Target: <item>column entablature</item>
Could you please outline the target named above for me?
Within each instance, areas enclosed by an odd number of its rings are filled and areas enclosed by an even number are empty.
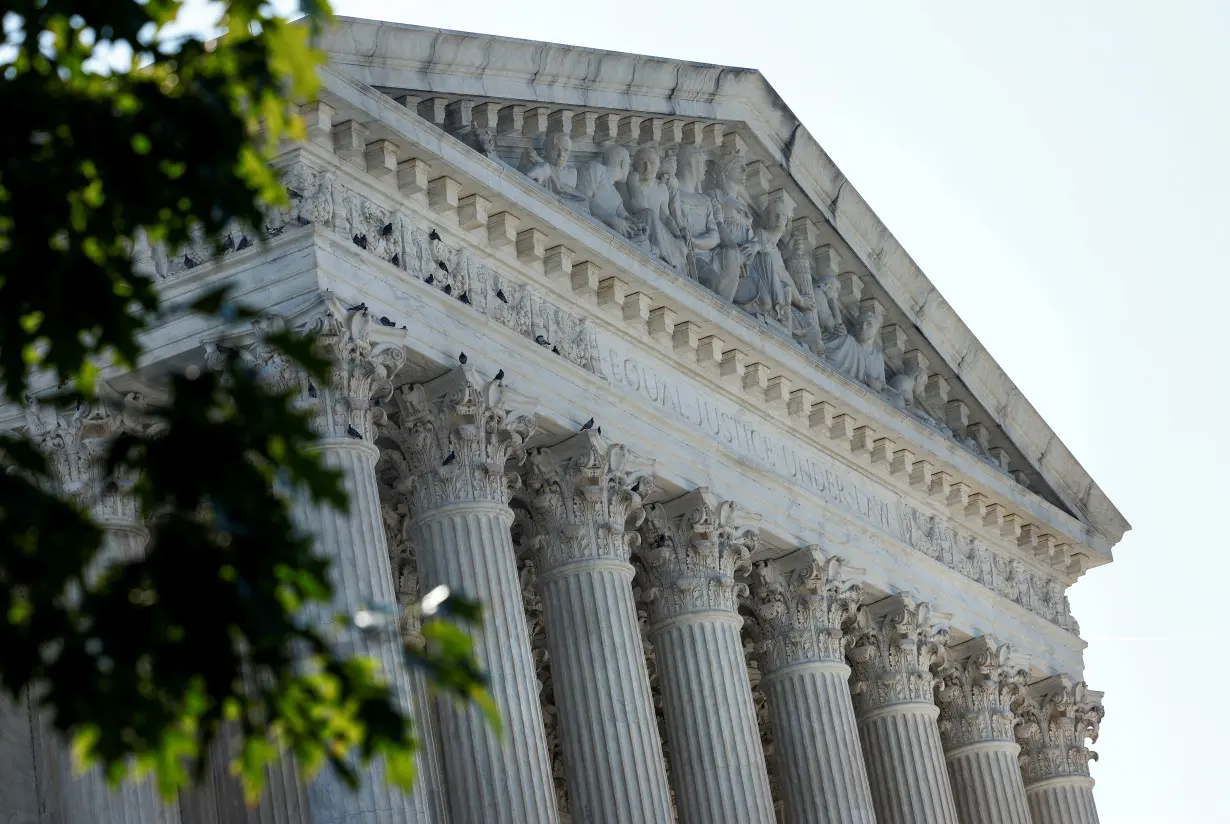
[[[910,477],[893,472],[890,461],[873,461],[866,467],[860,466],[852,470],[870,478],[870,483],[882,485],[886,497],[901,495],[900,513],[889,513],[904,527],[896,538],[997,593],[1071,631],[1076,630],[1063,603],[1063,580],[1053,566],[1040,563],[1036,554],[1031,557],[1021,553],[1020,538],[1012,542],[1003,537],[1002,528],[986,527],[986,517],[970,516],[965,509],[959,516],[945,496],[942,502],[932,494],[934,476],[925,482],[913,483],[914,476],[923,477],[911,469]],[[435,286],[453,276],[452,283],[469,282],[468,305],[442,298],[449,311],[468,313],[478,311],[492,318],[511,316],[535,303],[530,291],[519,309],[514,286],[522,276],[529,285],[540,277],[535,267],[503,256],[499,266],[493,266],[480,249],[468,256],[468,248],[475,244],[475,234],[459,234],[446,223],[419,219],[418,225],[423,229],[439,226],[421,234],[429,240],[420,247],[418,240],[410,242],[408,233],[396,251],[399,266],[422,276],[424,263],[435,267]],[[821,402],[812,400],[807,420],[788,413],[773,420],[774,424],[793,424],[804,428],[792,434],[809,447],[814,439],[831,451],[834,419],[842,414],[835,407],[828,409],[818,406]],[[332,171],[334,192],[326,202],[335,206],[362,191],[359,187],[344,197],[337,194],[343,184],[362,178],[362,174],[347,163]],[[372,230],[376,236],[384,226],[394,225],[394,234],[404,229],[408,232],[422,204],[412,200],[400,223],[392,220]],[[1050,552],[1060,545],[1050,536],[1038,536],[1036,531],[1023,530],[1022,535]],[[387,202],[389,211],[381,219],[398,213],[395,195],[374,190],[369,193],[374,202]],[[747,401],[747,391],[736,391],[719,380],[712,388],[715,397],[736,397]],[[627,323],[620,324],[608,313],[600,313],[587,320],[590,327],[615,325],[626,329]],[[553,308],[545,310],[544,316],[559,316],[563,300]],[[301,216],[325,212],[324,208],[314,210],[305,205]],[[557,344],[553,333],[548,339],[552,347],[543,348],[544,358]],[[967,500],[966,507],[986,506],[985,500]],[[563,347],[560,353],[566,360],[582,365],[569,356],[569,348]],[[498,300],[494,293],[502,289],[509,303]],[[370,246],[354,254],[376,254]],[[386,336],[396,336],[396,330],[379,329]],[[855,429],[859,419],[844,421]],[[335,212],[330,210],[330,222],[337,223]],[[372,315],[391,311],[379,309]],[[824,426],[812,425],[823,419]],[[448,267],[447,274],[438,264]],[[978,493],[966,490],[971,497]],[[413,256],[416,262],[406,263]],[[888,455],[881,449],[881,458]],[[842,463],[849,463],[843,454]]]
[[[1005,537],[998,520],[988,528],[983,509],[997,503],[1004,515],[1015,515],[1008,544],[1061,575],[1077,576],[1091,563],[1100,562],[1096,551],[1081,552],[1080,544],[1091,536],[1072,519],[1056,511],[1031,513],[1030,508],[1051,506],[1037,500],[1020,509],[1021,494],[1011,482],[946,442],[930,450],[924,445],[938,437],[924,425],[903,417],[904,429],[894,432],[884,425],[901,413],[875,402],[847,405],[850,386],[833,377],[844,388],[835,391],[817,380],[816,364],[802,362],[797,350],[791,349],[755,364],[755,380],[742,378],[735,390],[744,404],[750,402],[787,419],[838,452],[863,457],[891,479],[898,473],[908,489],[935,500],[957,518],[995,543]],[[494,314],[526,312],[529,306],[481,306],[474,277],[480,264],[457,256],[457,250],[476,246],[476,235],[449,226],[457,217],[442,216],[412,197],[402,198],[350,164],[324,157],[318,145],[308,143],[284,157],[297,195],[289,212],[272,216],[268,231],[284,232],[302,225],[318,225],[362,242],[361,248],[459,298],[464,296],[476,310]],[[641,260],[600,264],[592,261],[611,248],[609,241],[596,237],[589,255],[574,236],[554,238],[536,229],[542,254],[508,258],[488,239],[485,252],[503,258],[503,267],[579,303],[595,325],[610,325],[643,337],[649,315],[673,318],[662,342],[679,354],[689,354],[699,367],[704,355],[701,339],[721,339],[712,379],[721,386],[718,364],[726,353],[763,350],[762,329],[730,308],[730,317],[692,320],[696,310],[677,303],[647,304],[643,313],[629,311],[625,300],[614,314],[592,311],[604,270],[620,271],[621,294],[656,295],[659,302],[672,296],[660,281],[668,272],[638,285],[629,280],[650,262]],[[592,288],[569,276],[573,266],[584,264],[596,273]],[[547,334],[548,347],[574,360],[591,357],[573,352]],[[431,242],[414,237],[420,223],[430,228]],[[949,499],[953,484],[973,501]],[[558,226],[573,224],[576,218],[563,209]],[[945,471],[949,482],[936,487],[931,480]],[[469,170],[478,190],[486,176]],[[554,278],[546,270],[554,262],[563,278]],[[878,443],[881,459],[872,458]],[[1016,529],[1032,524],[1034,531]],[[900,472],[889,469],[896,460]],[[834,426],[837,418],[849,425]],[[855,386],[855,396],[866,391]]]

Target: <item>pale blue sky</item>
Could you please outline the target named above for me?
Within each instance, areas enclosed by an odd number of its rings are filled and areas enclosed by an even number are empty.
[[[340,14],[759,68],[1135,527],[1116,549],[1116,563],[1090,573],[1071,591],[1074,610],[1088,641],[1086,680],[1106,693],[1107,716],[1093,771],[1101,817],[1106,824],[1230,823],[1230,772],[1222,749],[1230,738],[1230,715],[1222,708],[1230,667],[1221,607],[1226,604],[1230,541],[1218,518],[1228,507],[1230,449],[1220,430],[1230,398],[1219,308],[1230,301],[1221,243],[1230,238],[1230,95],[1230,2],[1165,2],[806,2],[608,3],[506,2],[393,3],[386,0],[338,0]]]

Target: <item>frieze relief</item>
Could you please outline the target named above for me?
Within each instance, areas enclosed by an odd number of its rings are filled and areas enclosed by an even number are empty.
[[[591,372],[599,372],[592,325],[588,318],[578,317],[556,305],[537,287],[518,283],[476,259],[470,250],[445,242],[438,232],[408,212],[383,206],[339,181],[337,173],[298,161],[289,165],[283,173],[290,200],[287,207],[270,209],[260,232],[234,224],[218,246],[202,237],[173,254],[138,243],[134,256],[162,279],[176,276],[221,256],[226,257],[254,246],[253,237],[274,238],[288,231],[312,225],[346,238],[355,246],[404,271],[551,352]],[[379,320],[384,325],[396,325],[387,319]]]

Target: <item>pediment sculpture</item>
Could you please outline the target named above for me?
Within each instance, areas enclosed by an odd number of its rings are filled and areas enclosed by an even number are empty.
[[[839,299],[840,283],[832,272],[818,272],[794,227],[795,202],[783,189],[757,197],[748,190],[746,155],[737,141],[709,151],[692,144],[661,147],[652,141],[630,150],[616,141],[600,144],[592,159],[577,161],[571,136],[559,129],[546,132],[540,153],[533,145],[524,149],[518,170],[571,208],[598,221],[642,252],[766,323],[780,329],[800,346],[846,377],[880,393],[892,404],[934,425],[934,417],[926,411],[916,374],[888,375],[879,339],[883,310],[863,310],[847,324]],[[465,130],[468,144],[492,160],[505,165],[493,133],[472,124]]]

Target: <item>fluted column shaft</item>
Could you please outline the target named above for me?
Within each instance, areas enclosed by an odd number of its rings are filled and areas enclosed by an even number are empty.
[[[82,773],[77,771],[72,764],[70,746],[60,747],[62,754],[61,787],[65,824],[180,824],[180,810],[175,800],[163,800],[152,775],[140,779],[130,778],[114,788],[109,785],[100,767],[94,766]],[[95,515],[103,531],[102,548],[86,578],[96,578],[109,564],[128,562],[141,559],[149,533],[135,521],[135,511],[130,512],[131,517],[124,517],[122,511],[128,511],[128,506],[112,507],[111,513],[99,513]]]
[[[748,822],[752,824],[773,824],[775,818],[767,773],[740,634],[742,620],[737,613],[710,612],[692,614],[652,628],[671,754],[678,812],[682,824],[704,824],[708,822]]]
[[[816,663],[789,669],[766,678],[761,684],[770,708],[785,798],[786,821],[790,824],[875,824],[873,804],[848,685],[849,667],[839,663]]]
[[[967,745],[948,752],[946,757],[953,794],[960,824],[1031,824],[1018,760],[1019,746],[1012,742],[992,740]]]
[[[1099,819],[1093,797],[1094,782],[1092,778],[1081,776],[1068,776],[1038,782],[1026,788],[1026,792],[1032,824],[1099,824]]]
[[[455,824],[502,822],[513,824],[547,824],[558,820],[525,613],[521,610],[521,594],[510,530],[513,514],[507,505],[478,502],[447,504],[412,521],[413,539],[419,550],[419,575],[424,592],[440,585],[483,604],[482,628],[473,633],[475,655],[490,677],[490,690],[505,730],[503,741],[476,707],[459,707],[449,700],[441,704],[439,717],[450,806]]]
[[[954,824],[958,821],[954,802],[945,769],[943,752],[936,723],[938,711],[934,705],[911,703],[891,706],[860,718],[859,727],[878,823],[883,824],[911,824],[918,822]]]
[[[230,774],[228,767],[237,733],[236,729],[223,725],[211,753],[212,761],[210,768],[215,790],[219,824],[310,824],[312,820],[309,805],[307,786],[299,772],[298,765],[292,754],[283,752],[265,768],[265,781],[262,793],[256,804],[248,805],[239,780]],[[190,824],[186,818],[183,824]]]
[[[587,824],[655,824],[671,819],[670,795],[631,583],[635,572],[629,561],[631,534],[625,531],[630,518],[642,517],[642,494],[651,487],[650,464],[637,458],[621,444],[608,444],[600,435],[589,429],[552,448],[530,450],[523,501],[530,514],[524,541],[534,551],[539,573],[537,585],[542,607],[569,801],[574,818]]]
[[[1030,824],[1027,801],[1018,758],[1021,749],[1014,739],[1014,709],[1024,699],[1027,670],[1011,663],[1012,651],[1010,645],[1000,644],[991,636],[984,635],[949,649],[948,661],[940,667],[936,696],[940,709],[940,727],[954,799],[961,824]]]
[[[751,575],[751,604],[759,628],[758,663],[763,676],[760,684],[769,707],[787,824],[874,824],[873,804],[848,683],[850,669],[843,661],[843,626],[851,621],[864,592],[854,577],[862,571],[846,567],[840,558],[827,558],[818,547],[809,546],[776,560],[756,564]]]
[[[930,668],[940,657],[948,629],[933,623],[929,606],[899,594],[860,612],[859,634],[850,656],[854,664],[852,682],[856,697],[856,714],[878,824],[959,824],[946,767],[937,718],[939,711],[932,698],[935,680]]]
[[[657,659],[657,668],[672,759],[672,775],[679,818],[685,824],[736,822],[743,824],[774,824],[776,818],[741,636],[742,617],[737,613],[738,595],[746,589],[734,580],[735,571],[745,567],[758,531],[732,502],[720,501],[704,487],[668,503],[648,506],[641,553],[648,591],[650,632]]]
[[[350,616],[374,604],[392,604],[396,602],[374,471],[379,451],[361,439],[324,438],[317,445],[326,466],[339,472],[350,505],[346,512],[319,506],[296,505],[296,519],[316,537],[317,552],[330,559],[330,576],[334,589],[333,610]],[[375,760],[366,766],[356,765],[361,780],[358,789],[352,792],[326,767],[307,789],[312,824],[436,824],[421,788],[407,795],[388,783],[384,763]],[[352,633],[342,639],[343,651],[371,658],[377,661],[399,707],[408,715],[413,709],[409,677],[399,636],[392,633]]]
[[[633,569],[627,562],[583,562],[542,574],[539,580],[570,801],[576,820],[594,824],[651,824],[670,820],[669,791],[631,587]]]

